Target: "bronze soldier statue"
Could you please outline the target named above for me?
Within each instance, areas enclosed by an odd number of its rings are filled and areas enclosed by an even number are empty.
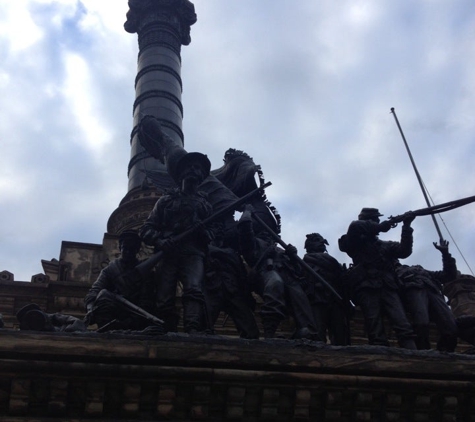
[[[334,295],[317,279],[307,274],[307,285],[306,289],[310,304],[314,313],[314,318],[317,325],[317,330],[319,337],[325,339],[328,337],[332,345],[350,345],[350,340],[349,321],[344,308],[340,304],[336,302]],[[329,242],[318,233],[312,233],[306,235],[305,248],[307,252],[302,259],[308,264],[344,298],[347,298],[347,293],[344,289],[344,278],[346,269],[333,257],[327,251],[326,246]]]
[[[398,276],[403,285],[404,297],[406,308],[411,317],[416,335],[416,344],[419,349],[430,349],[429,332],[429,322],[435,322],[440,335],[437,345],[439,351],[453,352],[457,344],[457,327],[454,315],[446,302],[441,290],[444,283],[453,280],[457,275],[457,269],[455,260],[449,252],[447,241],[441,241],[440,245],[434,243],[435,248],[442,253],[443,271],[429,271],[418,265],[398,265],[396,271]]]
[[[406,258],[411,255],[413,239],[411,223],[415,218],[414,214],[409,212],[404,216],[400,242],[380,240],[378,236],[380,232],[388,232],[394,224],[389,221],[380,222],[379,217],[383,215],[375,208],[363,208],[356,221],[350,224],[347,234],[340,239],[340,249],[351,257],[353,261],[353,265],[349,273],[351,283],[352,299],[356,305],[359,305],[363,313],[366,331],[370,345],[389,346],[383,323],[383,314],[387,315],[397,336],[400,347],[411,349],[417,349],[414,341],[415,335],[406,315],[400,294],[400,283],[394,270],[398,259]]]
[[[254,315],[255,300],[252,296],[245,266],[240,255],[235,249],[224,244],[224,228],[217,231],[215,238],[209,246],[209,252],[206,259],[205,268],[205,282],[204,284],[211,322],[214,326],[221,310],[231,317],[241,338],[250,339],[259,339],[259,330]]]
[[[20,330],[50,332],[69,332],[88,331],[84,321],[73,316],[59,313],[47,313],[41,310],[40,306],[34,303],[31,303],[26,305],[17,312],[16,316],[20,324],[19,326]]]
[[[324,341],[317,336],[314,319],[307,297],[300,282],[304,279],[301,269],[297,267],[289,256],[297,253],[296,248],[289,244],[286,251],[277,246],[275,240],[265,231],[254,228],[252,214],[253,208],[247,205],[238,223],[239,240],[241,252],[246,262],[251,268],[251,280],[255,291],[263,300],[260,312],[264,328],[264,338],[275,338],[276,331],[282,320],[290,314],[293,318],[297,328],[292,338],[305,338],[313,340]]]
[[[140,234],[146,244],[154,246],[157,251],[163,251],[163,257],[157,268],[158,279],[156,304],[157,316],[165,320],[165,330],[170,331],[177,331],[178,318],[175,303],[178,280],[183,284],[183,321],[185,333],[193,334],[204,331],[210,327],[203,291],[204,260],[208,250],[208,245],[213,236],[213,231],[201,226],[201,221],[212,214],[212,207],[207,199],[207,195],[199,190],[199,186],[209,174],[211,165],[206,155],[196,152],[189,153],[179,146],[168,152],[166,161],[167,171],[178,187],[168,192],[158,200],[149,216],[140,230]],[[194,227],[196,228],[192,235],[177,243],[171,238]]]
[[[446,281],[443,286],[443,293],[448,299],[451,310],[455,317],[458,330],[458,337],[463,340],[475,346],[475,277],[468,274],[461,274],[457,270],[457,276],[450,280]],[[470,351],[475,354],[475,348]]]
[[[87,311],[86,320],[88,324],[97,324],[100,331],[119,330],[141,330],[151,324],[143,316],[139,315],[129,307],[118,301],[115,296],[121,297],[148,312],[152,312],[153,308],[154,284],[152,275],[144,278],[135,268],[140,262],[137,255],[141,247],[141,240],[136,231],[126,230],[119,237],[119,248],[121,256],[113,261],[107,266],[101,272],[84,299]]]

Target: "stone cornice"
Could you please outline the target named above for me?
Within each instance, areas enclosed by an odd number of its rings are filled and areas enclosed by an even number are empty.
[[[281,421],[311,422],[316,420],[335,421],[373,420],[390,421],[469,421],[475,413],[475,357],[457,354],[444,354],[433,351],[415,352],[402,349],[367,346],[332,347],[306,341],[278,340],[246,340],[217,337],[190,337],[184,333],[157,337],[145,336],[137,337],[116,333],[98,334],[66,333],[46,334],[2,330],[0,346],[0,384],[3,390],[0,405],[0,419],[13,421],[56,420],[67,422],[87,420],[126,420],[140,421],[161,420],[188,421],[192,420]]]
[[[367,346],[332,346],[306,340],[289,340],[279,339],[257,340],[246,340],[221,336],[191,336],[180,333],[172,333],[162,336],[133,336],[115,332],[100,334],[94,332],[86,333],[32,333],[4,330],[0,347],[0,355],[6,358],[20,358],[34,355],[36,360],[43,360],[60,353],[63,361],[74,361],[79,358],[82,362],[117,363],[127,359],[129,364],[172,365],[184,365],[188,367],[229,368],[240,370],[280,371],[310,374],[331,374],[393,378],[438,380],[469,381],[475,388],[475,356],[455,353],[450,354],[433,351],[414,351],[393,347]]]

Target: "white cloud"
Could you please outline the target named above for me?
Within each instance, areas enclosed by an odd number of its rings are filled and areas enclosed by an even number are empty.
[[[422,2],[378,0],[341,1],[287,0],[193,0],[199,20],[191,29],[192,43],[182,49],[184,128],[187,149],[208,153],[215,168],[220,166],[225,149],[232,147],[245,150],[262,166],[267,179],[274,183],[268,194],[283,216],[283,239],[298,246],[301,253],[306,232],[320,231],[329,240],[331,254],[348,263],[348,258],[337,250],[337,240],[363,206],[378,206],[386,216],[425,205],[390,110],[395,107],[420,171],[436,203],[472,194],[473,177],[475,84],[473,74],[475,63],[475,4],[471,0]],[[0,45],[8,47],[0,49],[0,139],[4,160],[0,174],[0,193],[7,203],[0,214],[1,266],[15,273],[17,279],[28,280],[31,274],[41,272],[40,259],[58,257],[61,239],[100,243],[107,219],[126,192],[138,37],[124,32],[123,25],[128,8],[126,0],[46,0],[14,1],[0,3]],[[447,213],[444,217],[469,261],[475,256],[475,205]],[[408,261],[440,269],[440,258],[430,243],[436,239],[429,217],[415,219],[415,253]],[[398,228],[383,237],[398,239]]]
[[[5,41],[8,48],[13,54],[29,48],[36,43],[41,40],[44,35],[43,31],[34,21],[28,10],[28,0],[17,0],[6,4],[0,5],[0,37]]]
[[[7,72],[1,71],[0,72],[0,89],[4,89],[6,88],[10,81],[10,76]]]
[[[65,60],[66,75],[64,87],[64,94],[67,101],[67,105],[71,110],[76,123],[83,133],[79,140],[91,151],[96,159],[100,159],[106,147],[111,141],[111,136],[100,120],[100,112],[96,109],[96,105],[92,80],[92,76],[87,62],[80,56],[75,54],[65,53]]]
[[[87,11],[87,15],[82,22],[82,26],[84,30],[92,30],[97,33],[99,27],[105,32],[120,33],[121,35],[124,30],[122,25],[126,19],[125,15],[128,10],[128,6],[126,1],[108,0],[96,1],[98,0],[81,0]]]
[[[23,199],[27,195],[30,190],[30,187],[33,181],[27,176],[13,171],[13,168],[4,168],[0,170],[0,196],[4,202],[14,201]]]

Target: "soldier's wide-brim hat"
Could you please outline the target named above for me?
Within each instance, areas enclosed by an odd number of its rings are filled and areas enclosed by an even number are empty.
[[[175,182],[180,182],[180,177],[183,171],[192,164],[198,164],[202,169],[204,178],[208,177],[210,173],[211,165],[207,155],[197,152],[188,152],[182,148],[178,147],[170,151],[167,157],[166,164],[168,172]]]
[[[38,304],[34,303],[31,303],[26,305],[19,310],[16,315],[17,319],[20,320],[24,317],[27,312],[34,310],[41,310],[40,306]]]
[[[46,313],[40,310],[33,309],[27,312],[23,316],[20,321],[20,330],[45,331],[53,331],[53,328],[49,322]]]
[[[374,208],[362,208],[362,209],[359,215],[358,214],[358,219],[362,220],[374,217],[380,217],[384,215],[380,213],[378,209]]]

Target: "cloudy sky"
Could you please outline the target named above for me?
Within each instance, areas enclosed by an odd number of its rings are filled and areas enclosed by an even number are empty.
[[[266,179],[273,182],[267,194],[282,216],[282,238],[302,251],[305,234],[318,231],[330,241],[329,252],[344,263],[350,259],[338,250],[337,240],[364,206],[377,207],[387,217],[426,206],[390,109],[394,107],[428,191],[436,204],[475,195],[475,2],[471,0],[297,0],[194,0],[198,21],[191,29],[192,43],[182,49],[182,65],[185,145],[187,150],[207,153],[215,169],[221,166],[224,152],[229,147],[245,150],[262,166]],[[1,155],[0,178],[0,269],[14,273],[16,280],[29,281],[32,275],[43,272],[40,260],[58,258],[62,240],[101,244],[108,219],[126,193],[137,52],[137,38],[123,30],[127,9],[127,0],[0,0],[0,135]],[[462,272],[471,273],[464,260],[475,270],[475,203],[443,214],[442,229]],[[440,255],[431,244],[439,239],[429,216],[415,220],[414,254],[404,262],[436,270],[441,268]],[[399,226],[380,238],[398,240]]]

